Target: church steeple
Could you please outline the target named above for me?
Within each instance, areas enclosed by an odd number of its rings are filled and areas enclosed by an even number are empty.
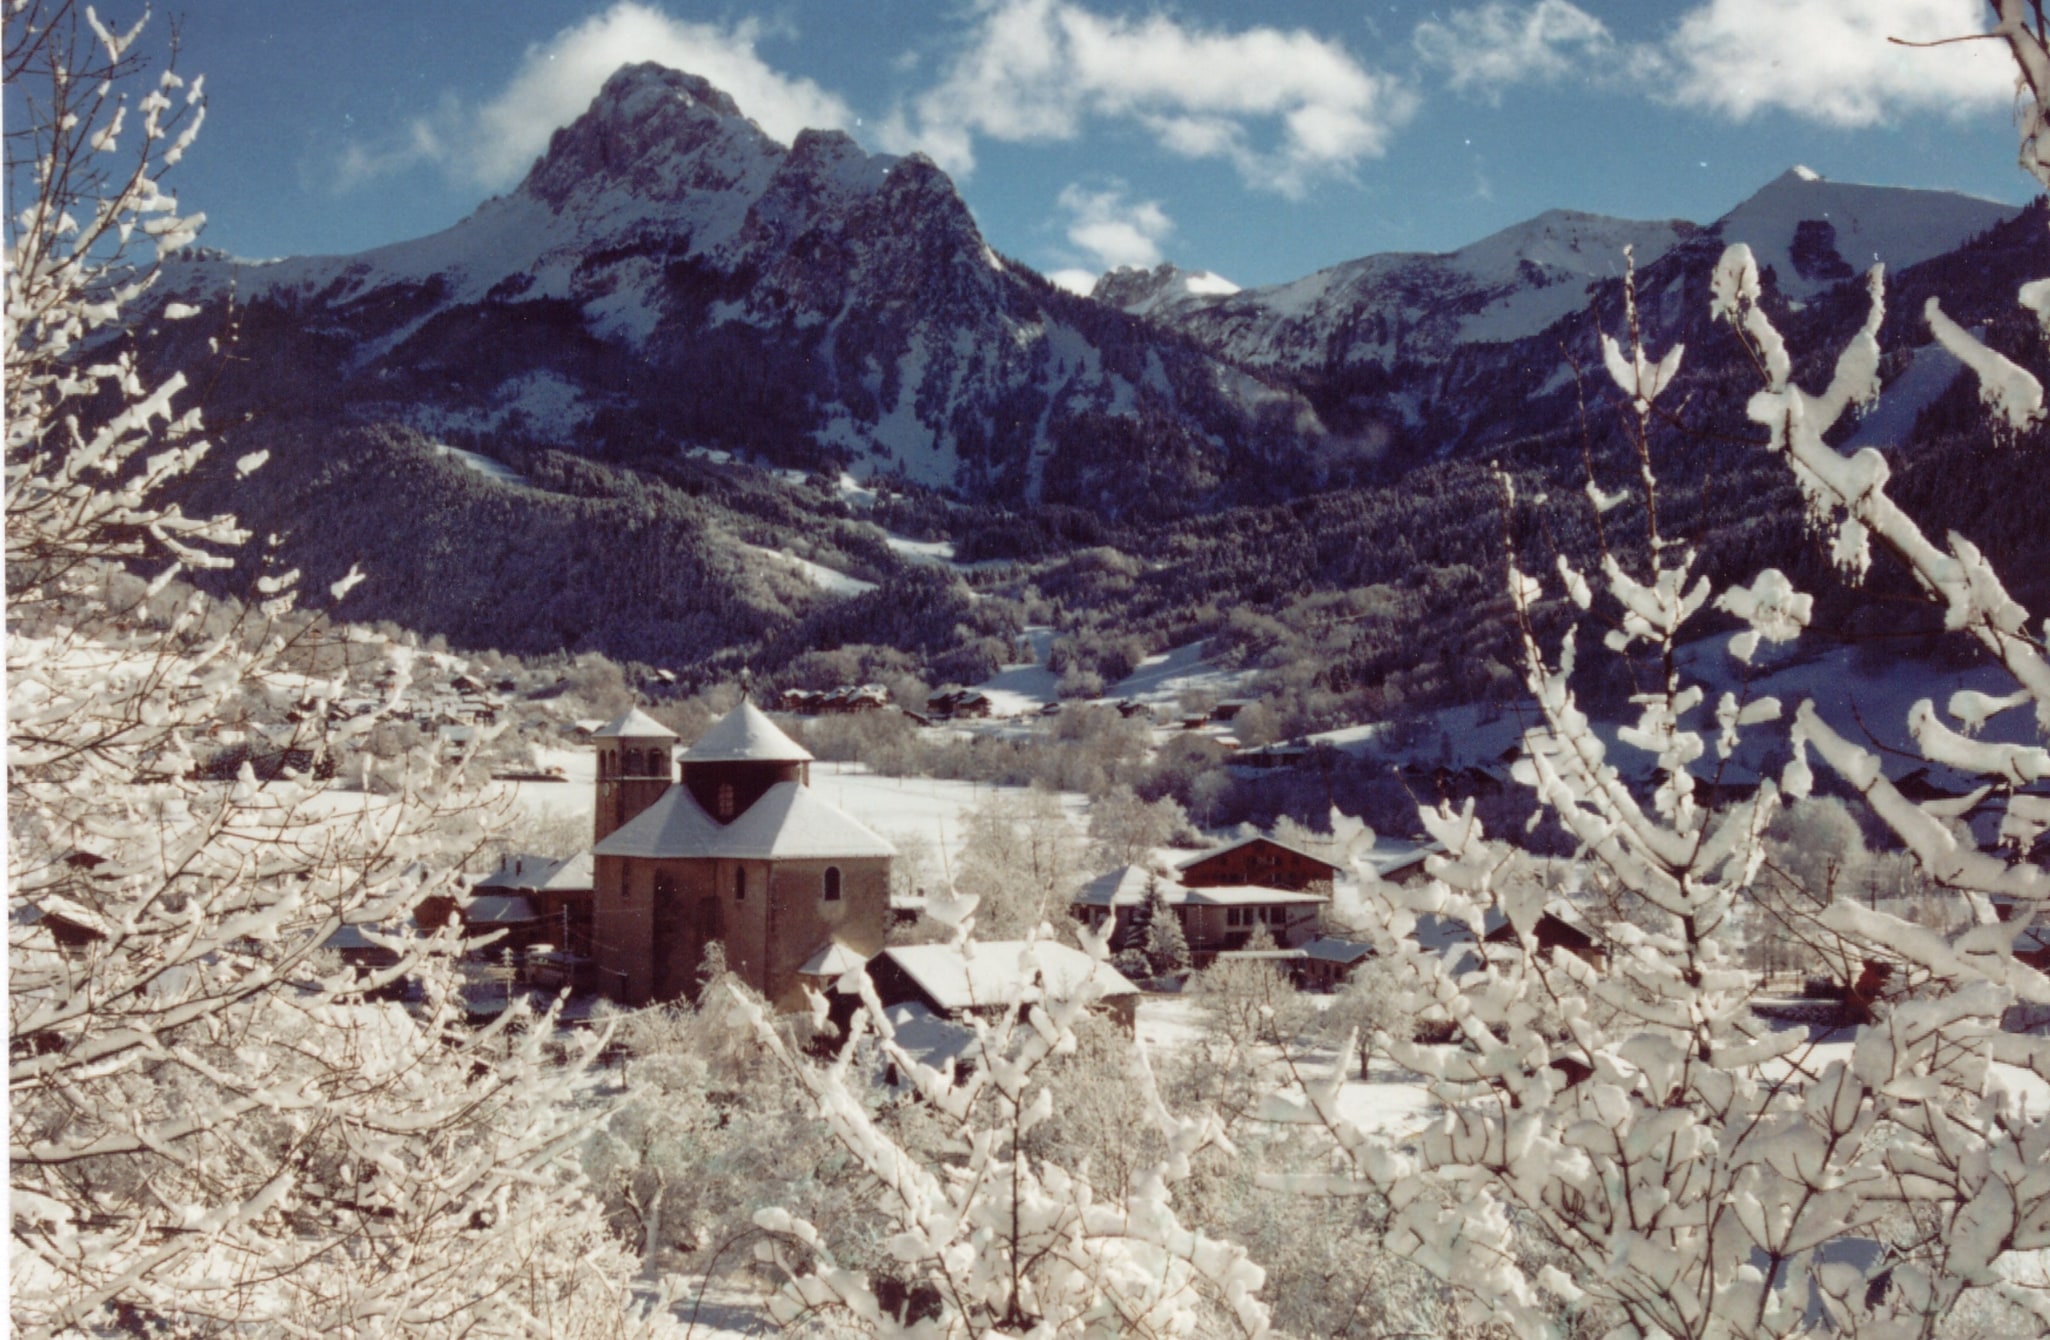
[[[658,800],[674,780],[673,744],[678,738],[676,733],[636,708],[600,728],[594,735],[598,746],[596,798],[594,809],[594,843],[599,842]]]

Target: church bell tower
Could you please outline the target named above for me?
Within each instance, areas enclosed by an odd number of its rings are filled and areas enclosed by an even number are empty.
[[[674,780],[673,747],[678,735],[637,708],[600,728],[594,735],[597,746],[596,802],[594,808],[594,844],[604,839],[658,800]]]

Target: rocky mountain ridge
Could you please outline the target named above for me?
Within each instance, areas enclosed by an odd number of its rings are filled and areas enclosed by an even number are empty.
[[[788,150],[768,137],[724,94],[699,78],[649,64],[618,71],[582,118],[558,131],[522,186],[440,234],[350,257],[298,258],[252,266],[204,253],[168,266],[162,295],[201,308],[237,295],[248,362],[217,393],[253,412],[275,412],[317,367],[316,398],[432,434],[507,435],[617,458],[695,448],[741,451],[799,468],[838,465],[1012,503],[1067,502],[1113,512],[1201,507],[1234,475],[1258,468],[1275,438],[1261,426],[1280,419],[1290,449],[1314,449],[1315,420],[1299,397],[1112,309],[1063,293],[989,248],[948,177],[923,157],[870,156],[841,132],[803,131]],[[1114,469],[1095,445],[1108,436],[1122,441]]]
[[[1206,636],[1235,614],[1299,602],[1307,626],[1324,592],[1404,591],[1386,635],[1335,659],[1347,694],[1420,663],[1404,693],[1418,701],[1479,690],[1444,667],[1481,665],[1459,631],[1497,588],[1483,570],[1499,531],[1482,462],[1496,461],[1577,495],[1584,458],[1607,470],[1622,459],[1596,336],[1622,330],[1623,247],[1632,248],[1647,339],[1690,346],[1672,402],[1689,406],[1689,445],[1668,464],[1676,513],[1735,570],[1791,561],[1799,524],[1761,527],[1742,405],[1749,365],[1708,315],[1707,278],[1727,241],[1748,240],[1767,267],[1767,303],[1803,358],[1827,358],[1864,316],[1861,268],[1875,257],[1892,265],[1882,401],[1857,428],[1861,445],[1960,431],[1977,406],[1920,321],[1924,295],[2026,361],[2014,286],[2045,271],[2042,214],[1948,194],[1839,185],[1791,171],[1714,223],[1632,222],[1556,210],[1443,256],[1370,255],[1286,284],[1240,292],[1219,276],[1167,267],[1106,275],[1094,300],[1065,292],[991,250],[948,178],[924,158],[869,155],[844,134],[806,131],[785,149],[701,78],[630,65],[549,146],[521,187],[442,233],[354,255],[248,263],[198,249],[169,264],[156,298],[199,308],[196,318],[146,321],[136,337],[146,359],[185,368],[224,447],[192,510],[233,510],[317,589],[359,564],[369,575],[353,617],[385,618],[470,645],[591,649],[672,666],[775,665],[848,645],[887,648],[864,661],[951,679],[1005,657],[1007,630],[1044,600],[1086,648]],[[1025,560],[1005,601],[975,564]],[[227,466],[260,447],[272,462],[247,482]],[[945,550],[961,564],[914,567],[904,555]]]

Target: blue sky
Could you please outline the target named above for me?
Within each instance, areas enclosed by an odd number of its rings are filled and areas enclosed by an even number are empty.
[[[1256,7],[1201,0],[1162,5],[1100,0],[802,0],[748,7],[655,0],[351,0],[195,0],[179,17],[182,72],[204,74],[210,107],[203,135],[172,181],[186,207],[207,212],[206,242],[249,257],[356,250],[442,229],[517,182],[553,127],[573,117],[617,63],[653,58],[707,75],[780,139],[806,123],[840,124],[871,150],[928,152],[950,171],[997,249],[1076,283],[1111,265],[1172,260],[1247,284],[1277,282],[1372,251],[1450,249],[1554,206],[1634,217],[1712,219],[1796,162],[1839,180],[1950,188],[2019,202],[2029,191],[2014,161],[2012,76],[1994,42],[1908,50],[1886,36],[1935,38],[1984,29],[1979,0],[1493,0],[1482,4],[1278,0]]]

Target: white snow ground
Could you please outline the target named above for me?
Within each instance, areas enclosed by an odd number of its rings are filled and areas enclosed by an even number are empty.
[[[763,560],[795,572],[813,586],[830,594],[842,596],[857,596],[876,589],[876,584],[804,558],[782,551],[743,543],[742,548]]]
[[[451,457],[478,474],[495,482],[515,486],[532,487],[531,480],[505,463],[485,455],[455,447],[445,443],[436,442],[432,444],[437,454]]]

